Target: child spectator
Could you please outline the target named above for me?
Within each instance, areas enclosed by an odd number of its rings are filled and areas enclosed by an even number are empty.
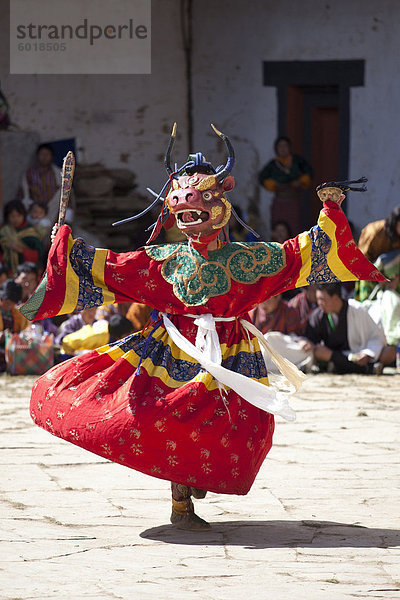
[[[41,267],[43,259],[43,247],[39,235],[32,225],[28,224],[26,209],[20,201],[16,200],[7,203],[4,208],[4,221],[5,225],[0,229],[0,247],[3,254],[3,261],[10,272],[15,273],[18,265],[25,261],[30,261]]]
[[[29,223],[33,226],[39,235],[42,241],[49,236],[50,230],[52,225],[47,215],[48,210],[46,204],[35,201],[29,206],[28,216],[27,218]]]
[[[229,241],[244,241],[248,242],[257,240],[256,236],[251,232],[244,227],[237,219],[233,212],[234,211],[241,221],[249,221],[249,215],[243,213],[243,211],[238,205],[234,204],[232,207],[233,211],[228,223],[229,227],[228,229],[229,237]]]

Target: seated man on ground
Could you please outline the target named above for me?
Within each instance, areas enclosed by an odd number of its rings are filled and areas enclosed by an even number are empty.
[[[386,345],[386,339],[382,329],[376,324],[360,303],[352,299],[343,300],[341,286],[339,282],[321,285],[317,285],[316,297],[318,306],[310,315],[305,335],[309,341],[303,343],[303,348],[307,351],[312,350],[315,361],[328,369],[341,374],[348,373],[356,373],[369,374],[382,371],[383,366],[391,364],[395,358],[395,348]],[[378,364],[374,369],[374,362]]]
[[[274,241],[283,244],[287,240],[294,236],[293,235],[289,225],[286,221],[280,220],[272,224],[270,236],[271,241]]]

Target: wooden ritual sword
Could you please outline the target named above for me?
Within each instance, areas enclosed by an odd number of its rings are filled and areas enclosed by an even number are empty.
[[[62,176],[61,190],[58,221],[58,227],[64,224],[66,212],[67,210],[70,197],[73,179],[75,168],[75,158],[73,152],[70,150],[64,158],[61,176]]]

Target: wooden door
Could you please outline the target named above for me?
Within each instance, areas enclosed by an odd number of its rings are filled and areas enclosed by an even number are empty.
[[[339,179],[339,137],[340,133],[339,102],[339,91],[338,86],[288,86],[287,101],[287,135],[292,141],[293,152],[302,155],[311,165],[313,169],[312,187],[304,193],[302,206],[303,224],[304,229],[308,229],[316,222],[321,206],[320,202],[315,192],[315,187],[324,181],[335,180]]]

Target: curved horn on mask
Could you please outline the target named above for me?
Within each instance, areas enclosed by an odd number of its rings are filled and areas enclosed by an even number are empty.
[[[232,170],[235,163],[235,155],[234,150],[232,144],[227,136],[216,128],[212,123],[211,126],[215,133],[224,141],[228,151],[228,158],[225,167],[220,171],[216,173],[218,181],[221,181],[227,177]]]
[[[170,157],[173,145],[174,145],[175,140],[176,136],[177,124],[176,121],[173,126],[168,146],[165,154],[164,163],[167,172],[170,177],[174,171],[173,170],[170,163]]]

